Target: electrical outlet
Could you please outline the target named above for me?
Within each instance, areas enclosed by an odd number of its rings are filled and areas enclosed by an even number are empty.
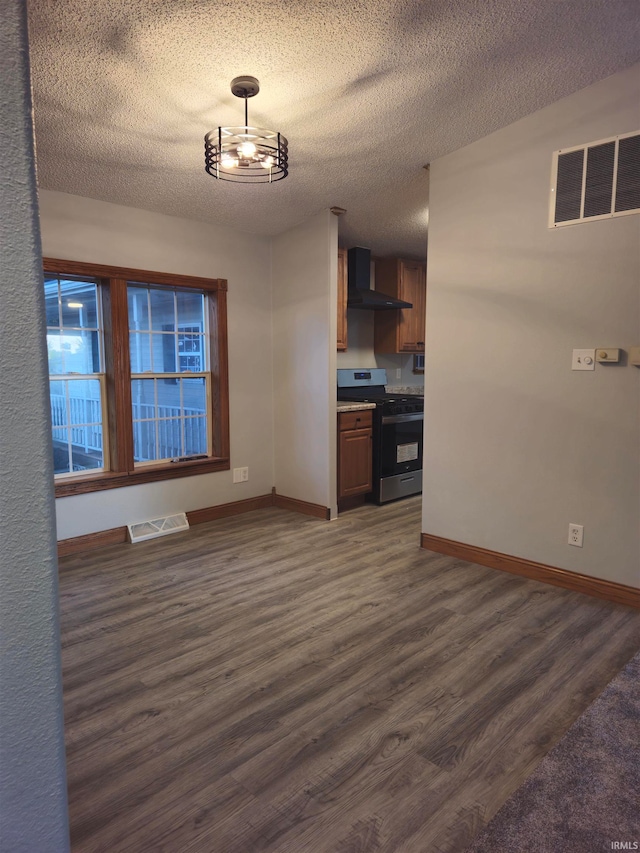
[[[401,368],[397,368],[396,371],[396,379],[401,379],[402,377],[402,370]]]
[[[579,547],[583,547],[583,534],[584,530],[583,525],[575,524],[570,522],[569,529],[568,544]]]

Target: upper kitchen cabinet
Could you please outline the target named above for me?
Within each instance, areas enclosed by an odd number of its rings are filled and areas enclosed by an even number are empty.
[[[348,297],[347,282],[347,250],[340,248],[338,251],[338,268],[337,291],[337,351],[342,352],[347,351],[347,301]]]
[[[391,258],[375,260],[375,286],[377,290],[394,297],[411,303],[414,308],[376,311],[375,318],[374,352],[379,353],[424,353],[425,347],[426,275],[426,263]]]

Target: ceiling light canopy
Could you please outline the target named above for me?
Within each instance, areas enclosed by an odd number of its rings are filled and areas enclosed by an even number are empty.
[[[259,82],[255,77],[242,76],[234,79],[231,83],[232,94],[245,100],[245,125],[241,127],[219,127],[205,135],[205,170],[216,179],[245,183],[271,183],[285,178],[288,173],[288,140],[278,132],[248,126],[248,98],[255,96],[259,91]]]

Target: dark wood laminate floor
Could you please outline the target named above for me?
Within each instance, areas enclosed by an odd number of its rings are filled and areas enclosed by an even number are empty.
[[[254,853],[357,853],[447,853],[460,851],[640,646],[640,612],[420,550],[420,498],[382,507],[366,506],[329,523],[273,508],[194,527],[187,534],[65,558],[60,573],[65,711],[72,846],[79,853]]]

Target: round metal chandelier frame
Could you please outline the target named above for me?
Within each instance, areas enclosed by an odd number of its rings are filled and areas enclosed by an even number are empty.
[[[243,98],[245,102],[245,125],[237,127],[219,127],[205,135],[205,171],[216,179],[242,183],[271,183],[284,179],[288,173],[288,140],[278,132],[249,126],[248,121],[248,98],[256,95],[259,91],[259,83],[256,78],[245,76],[234,78],[231,84],[231,91],[235,96]]]

